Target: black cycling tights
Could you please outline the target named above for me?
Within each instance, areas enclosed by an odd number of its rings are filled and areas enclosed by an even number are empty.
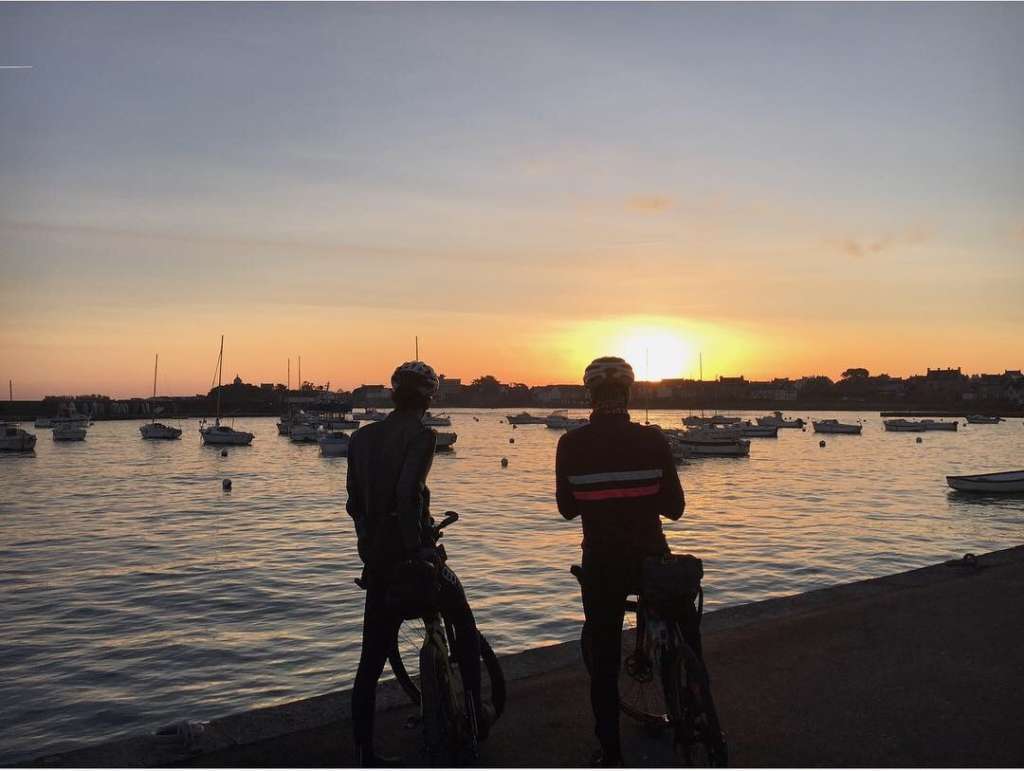
[[[352,693],[352,715],[355,744],[372,750],[376,687],[389,653],[396,644],[402,619],[388,609],[385,603],[387,582],[368,573],[361,655]],[[472,694],[479,714],[481,683],[479,634],[461,582],[452,571],[445,567],[441,571],[439,602],[441,611],[454,628],[457,640],[457,654],[464,687]],[[418,661],[404,661],[410,670],[418,666]]]

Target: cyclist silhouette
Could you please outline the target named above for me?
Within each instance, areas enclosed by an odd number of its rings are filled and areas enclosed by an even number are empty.
[[[675,464],[665,437],[657,427],[630,422],[627,404],[634,379],[632,367],[620,357],[595,358],[583,375],[593,408],[589,424],[566,432],[559,440],[556,457],[556,495],[559,512],[568,520],[581,516],[583,533],[582,556],[583,577],[582,586],[585,620],[580,639],[588,653],[595,731],[601,746],[600,765],[623,766],[620,741],[618,681],[626,594],[636,592],[640,585],[644,558],[669,553],[659,516],[677,520],[682,516],[685,503]]]
[[[395,766],[395,760],[375,754],[373,737],[376,686],[389,653],[395,647],[403,616],[389,599],[389,591],[401,575],[416,572],[403,569],[416,562],[434,562],[439,581],[438,604],[454,627],[461,643],[458,647],[459,665],[465,688],[472,693],[479,712],[477,719],[482,739],[490,721],[480,699],[481,680],[479,635],[460,580],[446,565],[440,564],[434,545],[429,490],[425,482],[432,464],[437,435],[422,423],[423,416],[440,384],[434,370],[424,362],[414,361],[397,366],[391,380],[395,409],[382,421],[362,427],[353,434],[348,453],[347,510],[354,520],[358,542],[358,551],[364,565],[362,582],[366,589],[361,655],[352,693],[353,732],[360,766]]]

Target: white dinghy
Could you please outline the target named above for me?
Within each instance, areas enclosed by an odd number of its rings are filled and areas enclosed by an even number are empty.
[[[947,484],[952,488],[959,491],[994,493],[1024,493],[1024,470],[1018,470],[974,475],[946,476]]]

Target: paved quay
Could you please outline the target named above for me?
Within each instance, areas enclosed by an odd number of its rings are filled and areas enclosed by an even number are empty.
[[[1024,766],[1024,546],[979,556],[975,566],[961,561],[718,611],[704,616],[704,642],[722,723],[729,737],[731,766]],[[144,736],[81,749],[37,760],[36,766],[351,766],[354,760],[347,691],[215,720],[189,750],[183,743]],[[595,747],[586,679],[575,642],[520,653],[504,660],[510,681],[507,712],[483,747],[482,766],[586,766]],[[393,684],[382,686],[377,734],[381,752],[404,755],[406,765],[418,765],[419,730],[406,724],[414,713]],[[667,738],[647,735],[623,718],[624,751],[630,765],[665,766],[670,760]]]

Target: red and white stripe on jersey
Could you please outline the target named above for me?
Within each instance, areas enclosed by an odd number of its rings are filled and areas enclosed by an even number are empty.
[[[664,471],[659,468],[637,470],[593,473],[578,475],[572,475],[568,477],[575,499],[583,501],[596,501],[627,498],[634,498],[655,495],[659,492]]]

